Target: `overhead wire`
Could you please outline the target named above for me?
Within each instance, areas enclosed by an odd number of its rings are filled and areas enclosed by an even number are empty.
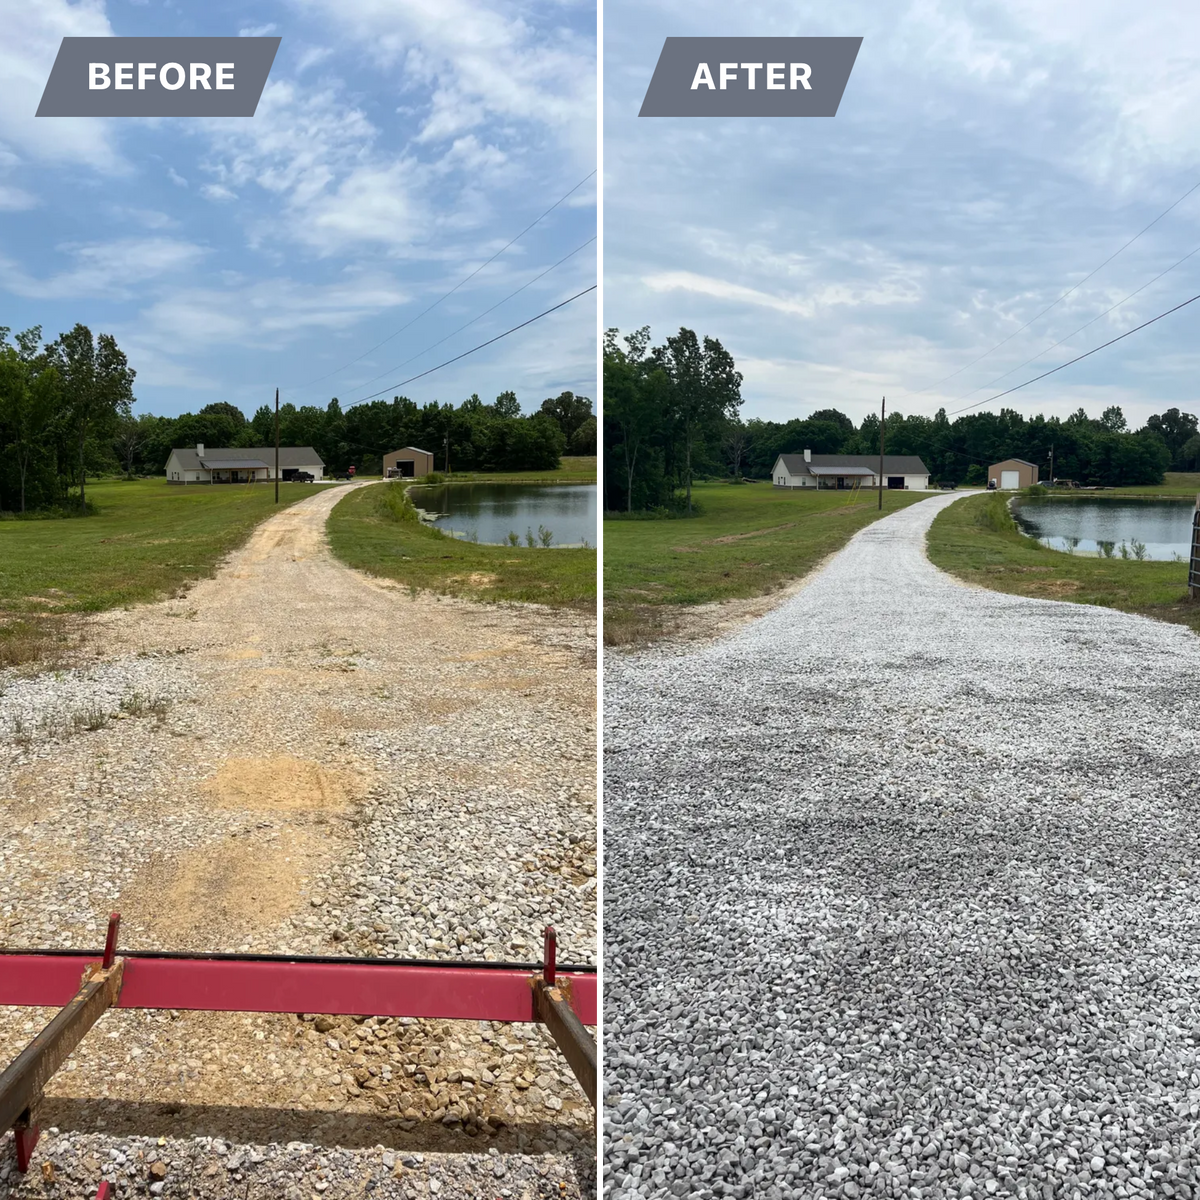
[[[985,388],[993,386],[1017,371],[1030,364],[1085,330],[1102,318],[1108,315],[1198,253],[1200,246],[1197,247],[1126,296],[1069,334],[1024,362],[1015,366],[1000,376],[965,393],[951,403],[956,403]]]
[[[984,359],[1032,325],[1043,316],[1086,283],[1167,215],[1184,200],[1200,187],[1200,180],[1196,183],[1141,230],[1088,274],[1024,324],[983,353],[962,367],[914,392],[904,391],[900,395],[919,395],[952,379]]]
[[[1200,293],[1192,297],[1098,346],[1054,368],[1001,392],[951,412],[947,416],[954,416],[1003,397],[1050,376],[1140,331],[1200,299]]]
[[[570,189],[489,258],[418,314],[383,340],[350,361],[324,375],[300,384],[288,385],[298,390],[304,390],[328,379],[360,361],[404,332],[456,292],[498,258],[592,178],[598,171],[593,170]]]
[[[361,383],[358,387],[364,387],[384,376],[399,370],[409,364],[477,322],[548,274],[593,243],[598,239],[594,236],[536,275],[518,288],[455,330],[398,364]],[[352,405],[358,401],[351,400],[347,402]]]
[[[427,376],[468,356],[551,314],[590,292],[595,291],[598,285],[593,284],[583,290],[521,323],[470,349],[423,372],[393,384],[375,393],[358,399],[355,404],[363,403]]]

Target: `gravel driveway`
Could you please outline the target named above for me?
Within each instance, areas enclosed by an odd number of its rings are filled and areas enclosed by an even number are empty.
[[[92,618],[88,638],[99,657],[70,671],[0,678],[0,942],[9,946],[96,946],[109,910],[121,910],[124,947],[537,960],[543,924],[556,924],[563,961],[595,961],[595,640],[591,616],[516,606],[485,606],[421,595],[345,568],[328,552],[323,524],[346,488],[329,488],[266,521],[216,575],[177,599]],[[575,1179],[568,1155],[594,1153],[591,1110],[551,1041],[536,1027],[457,1023],[123,1012],[108,1014],[48,1090],[48,1121],[69,1129],[366,1146],[378,1143],[421,1151],[530,1151],[563,1154],[555,1179]],[[0,1057],[10,1058],[45,1017],[41,1012],[0,1009]]]
[[[609,1196],[952,1197],[1200,1197],[1200,774],[1200,640],[1183,628],[1087,606],[1019,598],[961,586],[923,556],[929,523],[954,497],[936,497],[894,514],[858,534],[801,592],[765,618],[710,647],[610,659],[605,699],[606,1189]]]

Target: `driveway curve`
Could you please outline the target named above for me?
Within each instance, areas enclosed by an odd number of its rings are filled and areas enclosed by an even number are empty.
[[[613,1197],[1055,1197],[1200,1195],[1200,690],[1200,642],[1187,629],[1094,607],[1016,597],[963,586],[927,561],[923,543],[931,521],[955,497],[932,497],[867,527],[781,608],[715,645],[609,659],[605,697],[606,1193]]]

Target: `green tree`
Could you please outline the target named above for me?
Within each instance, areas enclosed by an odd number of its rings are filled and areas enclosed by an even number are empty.
[[[60,377],[66,424],[72,434],[78,453],[81,510],[86,507],[86,452],[89,440],[111,437],[121,417],[128,414],[134,401],[132,387],[135,374],[111,334],[102,334],[94,338],[89,328],[80,323],[50,346],[50,360]]]
[[[556,397],[544,400],[540,410],[555,420],[559,425],[567,442],[570,443],[578,429],[593,416],[591,399],[577,395],[570,391],[564,391]]]
[[[16,345],[7,343],[8,328],[0,327],[0,427],[6,434],[5,448],[16,467],[19,480],[19,512],[26,512],[26,487],[30,468],[34,458],[42,448],[53,416],[57,397],[57,375],[41,348],[41,327],[34,327],[16,335]]]
[[[521,416],[521,409],[515,392],[509,390],[501,393],[496,399],[494,407],[497,416],[507,419],[513,419]]]

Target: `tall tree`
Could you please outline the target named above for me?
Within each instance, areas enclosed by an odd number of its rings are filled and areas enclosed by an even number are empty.
[[[19,512],[26,512],[26,489],[30,465],[43,443],[53,415],[56,396],[57,375],[41,348],[41,327],[34,327],[16,335],[16,345],[7,344],[7,328],[0,327],[0,428],[7,430],[7,445],[17,469],[19,480]]]
[[[89,327],[77,323],[72,330],[61,335],[50,348],[50,358],[59,375],[67,423],[73,436],[78,453],[81,510],[86,507],[86,452],[89,439],[111,436],[120,418],[128,414],[134,401],[132,386],[135,374],[111,334],[101,334],[94,339]]]

